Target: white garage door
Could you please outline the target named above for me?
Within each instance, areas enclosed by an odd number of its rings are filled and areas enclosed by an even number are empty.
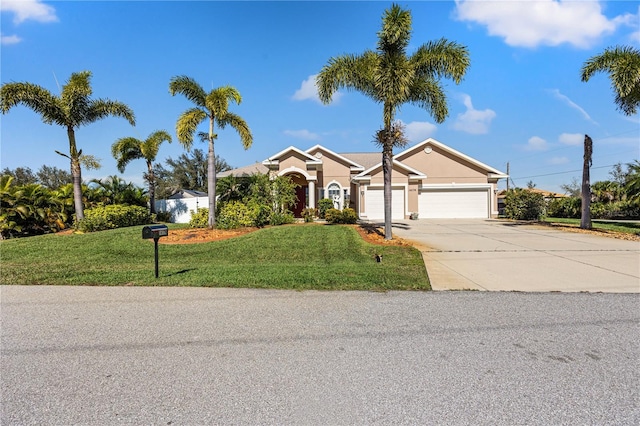
[[[368,189],[365,193],[365,214],[368,219],[384,219],[384,192],[382,188]],[[392,219],[404,219],[405,204],[404,195],[404,189],[392,189]]]
[[[418,198],[419,210],[419,218],[489,218],[489,201],[487,188],[473,190],[469,189],[459,190],[444,189],[440,190],[428,190],[420,193]]]

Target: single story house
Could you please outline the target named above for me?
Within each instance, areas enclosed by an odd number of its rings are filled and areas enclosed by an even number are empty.
[[[406,219],[417,212],[419,218],[489,218],[498,216],[497,186],[498,180],[508,178],[506,174],[466,155],[430,137],[393,156],[392,189],[392,219]],[[315,208],[319,199],[326,198],[332,199],[336,208],[341,209],[348,207],[355,209],[360,219],[379,220],[384,219],[383,174],[380,152],[368,153],[337,153],[320,145],[316,145],[306,150],[291,146],[269,157],[262,162],[218,174],[218,177],[249,175],[253,173],[269,173],[273,176],[290,176],[298,186],[297,191],[298,202],[293,212],[298,217],[306,206]]]

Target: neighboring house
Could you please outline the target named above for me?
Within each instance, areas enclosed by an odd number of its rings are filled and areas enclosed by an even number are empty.
[[[503,173],[430,138],[393,156],[392,191],[392,219],[408,219],[414,212],[421,218],[489,218],[498,216],[497,191],[497,181],[509,177]],[[276,153],[261,163],[221,173],[219,177],[231,175],[240,176],[267,172],[274,176],[290,176],[298,186],[297,191],[298,203],[292,212],[299,217],[305,207],[317,207],[318,200],[324,198],[332,199],[336,208],[341,209],[348,207],[354,208],[361,219],[380,220],[384,218],[383,175],[380,153],[336,153],[320,145],[316,145],[304,151],[293,146]]]
[[[206,192],[184,189],[180,189],[165,200],[156,200],[156,211],[161,212],[159,211],[171,213],[171,222],[178,223],[188,223],[191,218],[191,211],[196,211],[200,208],[204,207],[208,207],[208,195]]]
[[[560,198],[566,198],[570,196],[566,194],[555,193],[557,192],[548,191],[536,188],[529,188],[528,190],[532,192],[542,194],[545,201],[549,201],[553,199]],[[497,193],[497,199],[499,215],[504,215],[505,201],[507,190],[502,190]]]

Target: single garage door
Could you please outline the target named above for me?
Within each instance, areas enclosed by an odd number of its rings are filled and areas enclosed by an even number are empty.
[[[420,193],[418,198],[419,210],[419,218],[489,218],[489,194],[486,188],[479,189],[461,189],[457,190],[447,189],[434,189],[426,190]]]
[[[384,192],[382,188],[377,188],[373,189],[368,189],[365,193],[365,214],[368,219],[384,219]],[[405,219],[404,211],[405,211],[404,189],[392,189],[392,219]]]

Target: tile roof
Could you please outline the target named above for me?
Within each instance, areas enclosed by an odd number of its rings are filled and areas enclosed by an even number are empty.
[[[364,167],[365,170],[370,168],[374,166],[382,161],[382,152],[362,152],[360,153],[340,153],[340,155]]]
[[[259,162],[254,163],[254,164],[234,169],[219,173],[215,176],[220,177],[226,177],[232,174],[237,177],[240,176],[247,176],[255,174],[264,174],[268,172],[268,168]]]

